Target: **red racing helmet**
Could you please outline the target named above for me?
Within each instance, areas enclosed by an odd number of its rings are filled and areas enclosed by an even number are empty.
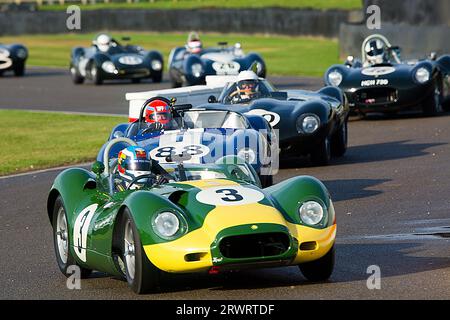
[[[145,122],[149,123],[153,123],[158,122],[164,125],[169,123],[173,119],[169,104],[168,102],[161,99],[154,99],[156,100],[149,101],[145,107],[145,112],[144,116],[145,118]]]

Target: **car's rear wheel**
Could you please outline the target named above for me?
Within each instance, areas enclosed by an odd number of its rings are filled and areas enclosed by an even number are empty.
[[[442,111],[443,93],[443,85],[442,80],[438,80],[436,84],[436,86],[434,92],[424,101],[422,109],[424,115],[427,116],[432,116],[436,115],[440,112]]]
[[[18,77],[24,76],[25,72],[25,62],[19,62],[14,65],[14,69],[13,69],[15,76],[19,76]]]
[[[332,139],[332,154],[337,157],[343,156],[345,153],[347,149],[348,141],[348,124],[346,120],[334,135]]]
[[[319,166],[323,166],[328,165],[331,159],[331,146],[330,139],[327,135],[317,146],[315,146],[313,151],[311,152],[310,157],[313,164]]]
[[[70,70],[72,80],[74,84],[82,84],[84,81],[84,77],[82,76],[81,75],[75,66],[71,65]]]
[[[131,289],[136,293],[141,294],[154,291],[159,284],[161,275],[161,271],[149,261],[142,246],[138,232],[130,213],[128,209],[125,209],[121,217],[120,230],[120,234],[122,237],[122,259],[124,267],[124,273],[127,281]]]
[[[299,265],[300,270],[305,277],[310,281],[316,282],[320,281],[324,281],[328,279],[331,275],[333,271],[334,267],[335,259],[335,249],[333,245],[326,255],[321,258],[317,260],[305,263]]]
[[[96,63],[92,63],[90,70],[90,73],[92,81],[97,85],[101,85],[103,83],[103,79],[101,77],[99,70],[95,64]]]
[[[76,265],[80,268],[81,274],[81,278],[86,278],[91,274],[92,270],[88,269],[78,266],[75,260],[72,256],[70,252],[70,243],[69,230],[67,220],[67,216],[63,201],[59,195],[55,202],[52,219],[54,246],[57,262],[59,269],[67,278],[72,274],[67,272],[70,266]]]

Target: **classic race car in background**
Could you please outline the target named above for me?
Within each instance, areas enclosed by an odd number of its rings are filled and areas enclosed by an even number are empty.
[[[26,61],[28,57],[28,51],[24,45],[18,44],[14,44],[8,45],[0,44],[0,77],[5,72],[9,71],[13,71],[15,76],[23,76],[25,72],[25,67]]]
[[[334,265],[334,245],[336,233],[335,211],[327,189],[318,179],[306,176],[295,177],[265,189],[258,188],[249,165],[233,156],[234,162],[230,159],[207,165],[184,164],[180,162],[165,168],[174,179],[164,184],[153,174],[135,177],[126,190],[117,191],[113,184],[117,159],[105,158],[103,164],[97,161],[90,171],[80,168],[67,169],[57,176],[49,193],[47,205],[48,215],[53,228],[54,245],[57,263],[63,275],[69,276],[68,268],[77,264],[81,269],[81,276],[86,277],[94,270],[125,278],[133,291],[140,294],[151,291],[158,287],[162,273],[219,272],[244,268],[273,267],[298,265],[305,278],[314,281],[327,280],[332,273]],[[109,141],[108,150],[118,143],[127,141],[131,146],[134,142],[125,137]],[[132,187],[141,183],[139,188]]]
[[[144,100],[157,95],[176,98],[185,103],[190,103],[204,109],[218,109],[239,112],[246,116],[257,115],[264,117],[275,131],[277,135],[280,151],[280,156],[295,156],[310,155],[312,162],[316,165],[324,165],[328,164],[332,156],[341,156],[346,153],[348,136],[348,120],[349,110],[347,100],[341,89],[334,87],[326,87],[316,92],[300,90],[277,91],[267,80],[260,78],[252,71],[243,71],[237,76],[208,76],[207,85],[201,86],[136,93],[127,93],[126,97],[130,102],[129,114],[131,119],[137,116]],[[240,86],[245,86],[251,84],[256,91],[246,98],[246,89],[239,90]],[[215,97],[221,93],[218,99]]]
[[[185,85],[190,86],[194,85],[205,84],[205,77],[209,75],[237,75],[240,71],[249,69],[254,64],[258,75],[262,77],[266,77],[266,66],[264,61],[261,56],[255,53],[244,54],[241,44],[237,43],[233,46],[229,46],[226,42],[219,43],[218,47],[206,48],[204,49],[197,35],[191,35],[186,46],[174,48],[170,53],[168,62],[169,68],[169,74],[173,87],[179,87]]]
[[[350,56],[344,65],[334,65],[326,71],[324,80],[327,85],[336,86],[344,91],[348,99],[351,110],[363,115],[373,112],[394,113],[407,109],[421,109],[425,115],[433,115],[438,113],[443,107],[448,109],[448,105],[444,103],[444,82],[450,71],[450,56],[446,55],[439,58],[433,52],[428,59],[414,60],[401,60],[399,47],[392,46],[384,36],[376,34],[366,38],[362,45],[362,61]]]
[[[213,163],[223,156],[230,155],[236,155],[246,160],[257,173],[263,186],[267,187],[273,184],[273,175],[278,167],[277,156],[278,146],[276,136],[269,124],[261,115],[243,115],[234,111],[194,108],[190,105],[173,105],[174,102],[162,97],[154,97],[145,102],[140,110],[139,117],[131,123],[119,124],[112,130],[109,140],[102,148],[96,160],[103,161],[103,151],[110,141],[118,137],[130,138],[150,153],[151,158],[161,163],[171,162],[171,157],[184,152],[192,156],[188,163]],[[151,109],[151,119],[162,118],[166,120],[159,120],[166,123],[158,128],[154,125],[161,124],[148,119],[146,113]],[[110,152],[110,156],[116,156],[125,146],[119,143]]]
[[[89,48],[76,47],[72,51],[71,55],[70,70],[73,82],[76,84],[81,84],[87,79],[91,80],[97,85],[102,84],[104,80],[125,79],[130,79],[135,83],[145,78],[150,78],[155,82],[161,82],[163,73],[163,58],[160,52],[156,51],[145,51],[142,47],[131,45],[122,45],[116,40],[105,34],[100,34],[93,42],[93,46]],[[123,38],[127,42],[130,38]]]

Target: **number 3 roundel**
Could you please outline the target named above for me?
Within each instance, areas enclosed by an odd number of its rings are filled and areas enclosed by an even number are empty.
[[[243,205],[247,204],[256,203],[260,201],[264,198],[264,194],[257,190],[251,188],[240,186],[221,186],[219,187],[214,187],[203,190],[198,193],[196,197],[199,202],[216,206],[224,206]]]

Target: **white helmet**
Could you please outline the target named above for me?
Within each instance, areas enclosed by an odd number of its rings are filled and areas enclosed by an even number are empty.
[[[374,39],[368,42],[367,42],[364,49],[366,57],[366,60],[369,64],[373,65],[380,64],[384,62],[385,48],[385,43],[379,39]]]
[[[259,79],[255,72],[254,72],[250,70],[244,70],[246,71],[241,71],[238,76],[237,81],[237,82],[241,81],[250,80],[255,80],[255,81],[259,80]]]
[[[188,37],[188,41],[186,46],[189,51],[190,52],[196,54],[200,53],[202,51],[203,47],[203,45],[198,34],[195,32],[191,32]]]
[[[98,35],[95,41],[95,43],[100,51],[105,52],[107,52],[111,46],[112,44],[112,39],[109,35],[105,34],[102,34]]]

